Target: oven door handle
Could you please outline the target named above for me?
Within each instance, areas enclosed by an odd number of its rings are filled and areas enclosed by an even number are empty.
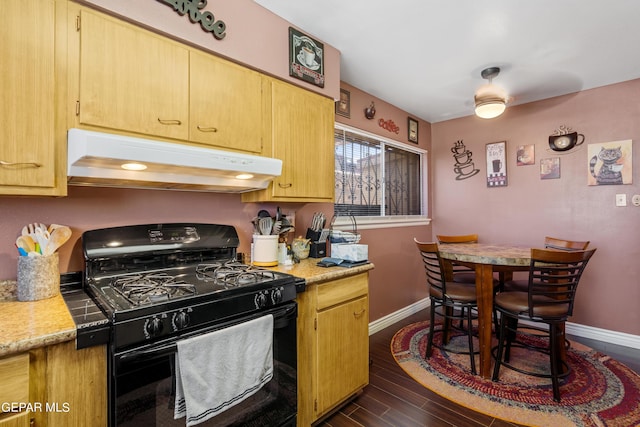
[[[143,359],[163,357],[177,352],[177,346],[176,339],[172,339],[171,342],[166,343],[139,350],[132,351],[116,356],[117,363],[130,362]],[[274,318],[274,329],[282,328],[287,326],[290,319],[297,317],[297,303],[292,303],[287,306],[272,310],[261,312],[260,316],[272,314]],[[247,320],[247,318],[233,321],[225,324],[218,324],[212,327],[193,332],[180,339],[185,339],[204,334],[228,327],[240,323]]]

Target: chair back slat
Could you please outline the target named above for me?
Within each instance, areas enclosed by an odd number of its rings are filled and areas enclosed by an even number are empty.
[[[442,262],[440,257],[437,243],[430,243],[420,242],[414,238],[414,240],[420,252],[425,270],[428,284],[439,291],[440,291],[444,297],[446,293],[446,284]]]
[[[478,243],[478,234],[469,234],[467,235],[435,235],[439,243]]]
[[[578,250],[576,251],[586,250],[589,245],[590,241],[574,241],[551,237],[547,236],[545,239],[545,248],[552,249],[571,251]]]
[[[572,315],[576,290],[583,272],[586,266],[596,249],[577,251],[563,251],[547,249],[532,249],[530,268],[528,292],[529,316],[534,318],[541,308],[555,306],[562,307],[558,310],[554,310],[554,319],[565,319]]]

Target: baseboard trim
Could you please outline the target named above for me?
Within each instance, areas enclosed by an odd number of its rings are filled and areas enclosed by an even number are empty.
[[[567,322],[565,331],[569,335],[591,339],[603,342],[632,348],[636,349],[640,349],[640,336],[593,327],[569,322]],[[430,301],[427,297],[388,315],[369,323],[369,336],[401,320],[429,307]]]
[[[566,334],[586,338],[592,339],[603,342],[632,348],[636,349],[640,349],[640,336],[626,333],[608,330],[589,326],[567,322],[565,328]]]
[[[430,299],[427,297],[388,315],[369,323],[369,336],[401,320],[429,307],[430,303]]]

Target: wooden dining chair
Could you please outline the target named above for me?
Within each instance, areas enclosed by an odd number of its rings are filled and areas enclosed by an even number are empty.
[[[453,274],[453,282],[475,284],[476,280],[475,272],[472,268],[452,262]],[[451,244],[466,243],[478,243],[478,234],[470,234],[468,235],[435,235],[439,243],[447,243]]]
[[[439,253],[438,244],[434,242],[421,242],[414,238],[416,244],[421,256],[425,270],[430,298],[430,319],[429,332],[425,359],[431,358],[433,346],[455,353],[469,354],[471,371],[476,375],[476,370],[473,343],[473,329],[472,325],[473,317],[473,309],[477,309],[476,292],[475,288],[467,284],[450,281],[446,281],[444,272],[443,263]],[[462,330],[468,338],[468,351],[460,351],[445,347],[450,328]],[[460,323],[467,322],[467,328],[458,328],[452,324],[451,320],[460,320]],[[435,315],[443,318],[443,325],[439,329],[435,328]],[[442,340],[440,344],[434,342],[434,333],[441,331]]]
[[[559,379],[568,376],[571,367],[561,357],[564,340],[558,333],[563,331],[566,320],[572,315],[575,296],[580,279],[586,266],[596,249],[581,251],[561,251],[550,249],[531,249],[531,258],[528,281],[527,292],[505,292],[497,294],[494,299],[494,307],[500,314],[500,329],[498,335],[498,346],[492,349],[495,361],[492,379],[498,381],[500,368],[504,366],[524,374],[552,379],[553,399],[560,402]],[[523,355],[517,367],[511,359],[511,348],[521,348],[549,355],[549,371],[542,372],[528,369],[526,362],[529,356]],[[521,336],[533,336],[540,340],[539,329],[534,327],[544,323],[548,341],[541,345],[536,345],[531,341],[520,339],[516,332]],[[522,329],[518,329],[519,320],[527,320]]]
[[[591,242],[589,241],[574,241],[546,236],[544,242],[544,247],[548,249],[552,249],[566,251],[586,250]],[[516,291],[525,292],[527,291],[528,281],[527,279],[518,279],[514,280],[509,280],[504,282],[501,286],[501,291]]]

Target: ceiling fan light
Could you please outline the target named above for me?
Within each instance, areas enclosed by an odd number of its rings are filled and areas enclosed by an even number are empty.
[[[505,111],[506,107],[506,103],[503,98],[495,97],[479,97],[475,96],[475,113],[478,117],[486,119],[491,119],[499,116]]]

